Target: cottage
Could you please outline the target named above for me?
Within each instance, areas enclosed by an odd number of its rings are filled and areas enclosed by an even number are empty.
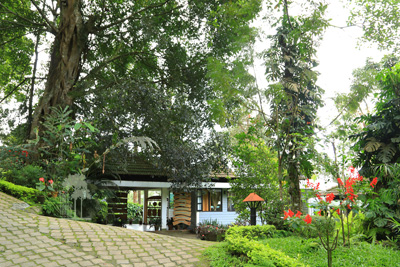
[[[175,225],[181,226],[185,225],[190,228],[194,228],[201,222],[207,220],[216,220],[223,224],[229,224],[234,222],[237,216],[229,192],[230,186],[227,180],[227,174],[221,174],[213,175],[214,178],[212,183],[203,183],[202,188],[195,188],[189,192],[174,192],[170,190],[172,184],[168,180],[168,176],[148,162],[140,159],[135,159],[124,168],[120,168],[117,172],[121,180],[114,180],[110,181],[118,188],[118,203],[109,202],[110,212],[116,213],[123,219],[127,218],[127,213],[126,209],[128,192],[131,190],[138,192],[144,195],[143,210],[143,224],[149,224],[150,220],[156,218],[161,218],[161,229],[167,228],[167,219],[172,217]],[[155,195],[150,197],[149,192],[159,192]]]

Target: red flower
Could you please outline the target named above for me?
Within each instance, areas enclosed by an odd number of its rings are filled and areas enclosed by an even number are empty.
[[[298,210],[295,216],[296,217],[300,218],[300,217],[302,213],[299,211]]]
[[[293,217],[294,213],[289,209],[288,212],[284,211],[285,217],[284,215],[284,220],[285,220],[289,217]]]
[[[294,214],[289,208],[288,213],[289,217],[293,217],[294,215]]]
[[[308,214],[307,214],[304,220],[307,224],[311,224],[312,220],[312,217]]]
[[[53,180],[49,180],[49,182],[48,180],[49,184],[53,184]]]
[[[322,211],[320,209],[320,212],[319,210],[317,214],[320,216],[322,216],[321,213]]]
[[[370,185],[373,189],[374,187],[377,183],[378,179],[377,181],[377,177],[375,177],[370,184]]]
[[[284,212],[284,216],[285,214],[284,219],[285,221],[289,216],[289,215],[285,210]]]
[[[39,181],[43,182],[44,184],[44,178],[42,177],[38,179],[40,180]]]
[[[336,211],[339,216],[340,214],[340,210],[339,207]]]
[[[338,184],[342,186],[344,185],[343,181],[339,178],[337,178]]]
[[[351,208],[350,204],[347,204],[347,208],[350,209],[351,209]]]
[[[332,201],[335,197],[333,193],[329,193],[328,195],[327,193],[326,200],[328,203],[331,203]]]

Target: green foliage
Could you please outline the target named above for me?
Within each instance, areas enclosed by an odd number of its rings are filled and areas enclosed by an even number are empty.
[[[244,256],[240,257],[233,256],[228,252],[227,247],[228,246],[227,242],[223,242],[219,243],[215,244],[217,245],[209,246],[203,253],[203,254],[209,262],[210,266],[213,267],[239,267],[244,266],[247,262],[247,257]]]
[[[387,266],[387,267],[400,265],[399,251],[391,248],[386,248],[380,245],[368,244],[370,243],[362,242],[358,244],[354,244],[350,247],[337,246],[339,247],[333,252],[333,266]],[[294,236],[293,237],[281,238],[274,238],[266,239],[262,242],[268,245],[273,249],[279,250],[288,256],[297,259],[307,266],[326,266],[326,252],[321,245],[314,245],[319,241],[312,239],[304,239]]]
[[[351,13],[348,23],[350,25],[361,25],[363,29],[364,33],[362,41],[376,42],[381,49],[388,49],[392,48],[396,49],[400,46],[400,42],[398,37],[400,32],[400,23],[399,19],[400,15],[400,9],[396,0],[358,0],[353,2],[355,6]]]
[[[360,212],[350,211],[346,216],[346,217],[343,222],[344,224],[344,231],[345,236],[348,236],[348,232],[350,229],[349,237],[350,235],[350,239],[362,239],[364,236],[364,229],[363,225],[364,223],[365,217],[364,213]],[[334,213],[333,215],[335,219],[336,227],[339,231],[339,236],[343,235],[342,231],[343,231],[341,224],[340,217],[337,213]]]
[[[400,91],[398,87],[400,83],[400,65],[393,57],[388,59],[386,65],[387,67],[381,70],[375,78],[379,81],[380,91],[375,95],[379,99],[375,107],[375,113],[361,116],[357,121],[366,125],[362,132],[351,136],[355,142],[354,147],[357,153],[356,164],[362,167],[360,174],[367,177],[379,176],[379,181],[374,190],[375,193],[367,198],[367,204],[365,212],[365,229],[369,232],[373,230],[375,237],[386,239],[386,234],[390,228],[388,223],[391,217],[399,218],[398,200],[400,199],[400,183],[398,178],[400,173],[400,168],[398,162],[400,158],[400,149],[397,141],[400,131]]]
[[[41,195],[40,191],[37,190],[32,188],[24,187],[26,186],[15,185],[12,183],[2,180],[0,180],[0,191],[5,192],[3,193],[9,194],[24,201],[32,202],[36,202],[37,196]]]
[[[248,266],[282,266],[280,267],[289,266],[304,266],[303,264],[287,256],[282,252],[269,248],[256,240],[263,237],[272,237],[275,227],[265,225],[260,227],[250,226],[235,226],[228,229],[225,238],[227,243],[226,250],[233,255],[238,256],[246,256],[248,259]]]
[[[254,226],[234,226],[229,228],[226,232],[226,236],[231,236],[228,238],[233,239],[243,237],[247,238],[251,240],[255,240],[272,237],[274,234],[276,229],[275,226],[271,225],[256,225]]]
[[[249,219],[249,214],[247,206],[243,201],[250,193],[255,193],[265,200],[262,204],[258,211],[259,216],[263,223],[277,223],[277,227],[282,220],[278,220],[278,214],[277,209],[280,209],[280,214],[283,207],[280,201],[275,200],[279,198],[278,167],[278,162],[276,153],[272,151],[263,139],[258,136],[257,129],[257,125],[253,124],[249,128],[247,132],[243,132],[235,135],[234,143],[232,146],[233,163],[236,170],[236,177],[229,180],[231,187],[230,191],[233,195],[232,199],[237,213],[241,219]]]
[[[129,219],[135,220],[142,219],[143,209],[143,204],[133,203],[128,203],[127,209],[128,215],[127,214],[128,218]]]
[[[219,223],[217,219],[213,220],[209,219],[211,220],[205,220],[198,224],[200,225],[196,227],[196,234],[198,238],[202,240],[215,241],[223,241],[225,237],[225,232],[227,228],[227,227]]]
[[[50,197],[51,198],[47,198],[42,206],[42,214],[46,216],[57,217],[61,217],[61,207],[62,203],[61,202],[58,198],[54,198]]]
[[[93,222],[102,224],[106,224],[107,223],[108,211],[108,205],[106,201],[97,200],[96,198],[96,206],[93,210],[92,216],[91,217]]]
[[[35,165],[30,164],[23,166],[20,170],[12,172],[12,181],[14,184],[21,185],[32,188],[35,188],[39,178],[43,176],[45,172],[42,167]]]

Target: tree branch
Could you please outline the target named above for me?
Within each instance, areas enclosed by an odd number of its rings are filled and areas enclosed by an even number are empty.
[[[50,22],[43,12],[37,5],[34,0],[30,0],[30,1],[35,7],[41,16],[46,22],[49,27],[54,31],[53,34],[57,34],[58,32],[57,28]]]
[[[288,23],[291,29],[293,30],[294,28],[291,23],[288,11],[288,5],[287,0],[284,0],[284,10],[285,14],[287,17]]]
[[[150,5],[126,17],[115,21],[107,25],[105,25],[101,27],[96,28],[94,32],[93,33],[101,31],[113,26],[119,25],[120,24],[127,20],[134,18],[137,15],[145,11],[153,8],[157,8],[162,6],[169,2],[171,0],[166,0],[166,1],[156,4]]]
[[[10,13],[16,16],[25,21],[37,26],[45,26],[45,24],[40,24],[30,20],[22,16],[17,13],[16,13],[9,9],[1,3],[0,2],[0,6],[7,10]]]
[[[2,46],[8,43],[13,42],[13,41],[22,37],[26,35],[27,34],[22,34],[24,35],[21,35],[6,41],[2,43],[0,43],[0,46]]]
[[[22,81],[16,86],[11,90],[11,92],[6,95],[0,102],[1,103],[6,99],[13,94],[15,90],[16,90],[24,83],[28,80],[30,79],[28,78],[24,78],[24,80]]]

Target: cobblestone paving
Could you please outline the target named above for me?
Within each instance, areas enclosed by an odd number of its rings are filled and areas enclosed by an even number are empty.
[[[153,233],[136,231],[123,228],[42,216],[21,211],[24,203],[14,198],[0,192],[0,267],[13,266],[43,266],[47,267],[58,266],[66,266],[70,267],[81,266],[183,266],[198,266],[202,264],[198,258],[204,248],[212,244],[205,241],[158,235]]]

